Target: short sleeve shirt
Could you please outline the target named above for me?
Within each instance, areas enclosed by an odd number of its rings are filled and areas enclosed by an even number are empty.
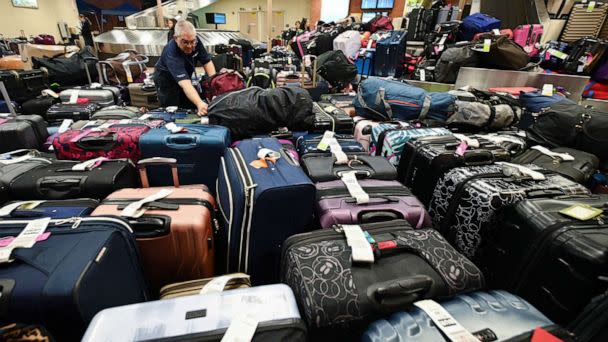
[[[155,71],[163,76],[170,76],[177,82],[184,80],[189,80],[194,72],[198,61],[203,65],[207,64],[211,59],[198,36],[197,38],[197,44],[195,49],[192,54],[186,55],[178,46],[175,40],[171,40],[164,48],[160,58],[155,66]]]

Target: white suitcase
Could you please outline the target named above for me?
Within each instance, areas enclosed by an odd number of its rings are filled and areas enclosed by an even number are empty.
[[[300,316],[292,290],[286,284],[275,284],[188,296],[129,305],[106,309],[95,315],[82,340],[84,342],[102,341],[106,342],[117,341],[139,341],[174,337],[187,338],[191,340],[220,341],[230,325],[232,331],[238,329],[239,338],[247,333],[237,325],[251,322],[246,320],[256,319],[258,323],[253,340],[279,341],[284,340],[305,342],[307,338],[305,325]],[[233,318],[247,316],[244,320],[235,321]]]
[[[361,47],[361,37],[359,32],[354,30],[350,30],[342,33],[335,38],[333,42],[333,46],[334,50],[341,50],[347,56],[345,57],[354,58],[356,54]]]

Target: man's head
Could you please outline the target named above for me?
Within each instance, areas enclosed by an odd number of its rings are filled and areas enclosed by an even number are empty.
[[[196,31],[194,27],[190,22],[183,20],[179,20],[175,25],[175,39],[178,46],[185,54],[191,54],[196,47],[197,41]]]
[[[86,19],[85,15],[83,14],[79,14],[79,20],[82,22],[84,22]]]

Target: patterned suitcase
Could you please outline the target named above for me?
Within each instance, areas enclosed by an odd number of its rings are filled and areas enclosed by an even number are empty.
[[[404,156],[404,150],[406,143],[412,139],[428,136],[438,136],[451,135],[452,133],[448,130],[444,128],[395,128],[395,126],[381,124],[372,128],[372,144],[377,141],[375,148],[373,152],[376,156],[381,156],[387,159],[390,163],[396,167],[398,166],[400,161]]]
[[[375,141],[372,145],[372,129],[376,126],[382,124],[390,124],[396,127],[409,127],[408,123],[400,121],[380,122],[375,121],[366,119],[358,116],[354,118],[355,123],[354,134],[355,139],[360,143],[366,151],[370,152],[370,154],[374,154],[375,148]]]
[[[553,172],[544,170],[534,165],[521,165],[500,163],[495,165],[462,167],[453,169],[440,178],[436,186],[429,207],[429,212],[442,233],[454,246],[457,250],[471,258],[477,259],[479,251],[483,248],[484,237],[487,233],[496,223],[496,211],[502,208],[528,198],[561,196],[568,195],[585,195],[590,193],[588,189]]]

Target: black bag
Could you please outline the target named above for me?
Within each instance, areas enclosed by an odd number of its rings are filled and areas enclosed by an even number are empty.
[[[33,67],[38,68],[45,67],[48,71],[48,75],[50,83],[57,83],[62,87],[83,85],[90,82],[87,76],[86,68],[88,68],[91,79],[96,79],[98,76],[96,65],[96,58],[91,48],[87,46],[69,57],[63,56],[63,52],[59,57],[32,57]]]
[[[321,337],[334,336],[341,340],[356,341],[370,321],[376,318],[407,307],[416,301],[427,298],[442,298],[485,287],[483,275],[477,267],[454,249],[433,229],[414,229],[406,220],[387,221],[360,225],[362,231],[368,233],[376,249],[373,263],[361,263],[353,259],[352,250],[348,245],[341,226],[292,236],[284,242],[281,262],[281,282],[288,284],[293,290],[304,318],[307,322],[314,341]],[[345,337],[349,332],[353,336]]]
[[[597,170],[599,166],[599,160],[595,155],[581,151],[564,147],[551,149],[550,152],[562,154],[567,154],[575,158],[572,161],[563,159],[558,156],[551,156],[541,152],[546,148],[540,147],[534,147],[513,159],[513,163],[524,164],[534,164],[542,167],[545,169],[553,171],[571,179],[577,183],[586,184],[590,178]]]
[[[570,50],[567,57],[563,63],[562,69],[570,74],[591,75],[595,69],[602,61],[608,47],[608,42],[592,37],[587,37],[578,40],[570,45]],[[589,64],[587,63],[588,57],[589,56],[593,57]]]
[[[435,67],[435,81],[442,83],[455,83],[460,69],[462,67],[476,67],[479,63],[479,58],[477,53],[471,49],[469,45],[447,48],[442,54]]]
[[[608,341],[608,291],[592,299],[591,301],[578,316],[569,326],[569,330],[573,332],[576,337],[577,342],[601,342]]]
[[[50,96],[42,95],[35,98],[25,101],[21,106],[21,113],[25,115],[39,115],[45,117],[46,112],[52,105],[60,102],[59,98],[57,98]]]
[[[275,88],[276,72],[272,69],[260,67],[255,67],[252,71],[248,78],[247,83],[247,87],[259,87],[265,89],[271,88]]]
[[[316,36],[312,41],[310,45],[308,45],[308,52],[313,55],[319,56],[329,51],[333,51],[333,42],[335,38],[336,38],[338,34],[332,35],[332,32],[324,32]]]
[[[483,66],[489,68],[511,70],[518,70],[526,67],[530,59],[528,55],[521,46],[508,38],[503,36],[499,37],[491,44],[489,52],[479,52],[480,61]]]
[[[342,109],[338,108],[327,102],[317,102],[313,104],[313,111],[315,114],[315,124],[314,131],[319,132],[332,131],[340,133],[353,134],[354,124],[353,119]]]
[[[357,178],[365,179],[388,180],[395,180],[397,176],[397,172],[395,168],[389,161],[382,157],[378,156],[371,156],[366,154],[348,153],[347,155],[349,160],[349,164],[336,164],[336,160],[334,156],[303,155],[301,162],[302,166],[313,182],[323,182],[341,179],[341,173],[351,171],[357,171]]]
[[[40,157],[40,153],[35,150],[19,150],[12,153],[5,153],[0,156],[0,161],[7,161],[13,159],[13,160],[24,156],[29,155],[31,158],[14,163],[8,164],[0,163],[0,204],[6,202],[11,198],[10,191],[10,186],[16,178],[21,176],[28,171],[41,166],[52,163],[50,159]]]
[[[49,80],[46,71],[40,70],[0,70],[0,81],[3,81],[9,96],[12,100],[20,103],[40,95],[41,91],[49,87]]]
[[[210,124],[221,125],[230,128],[232,140],[238,140],[275,131],[281,127],[286,127],[292,131],[306,131],[314,128],[314,116],[312,112],[312,99],[306,90],[294,87],[283,87],[272,89],[262,89],[258,87],[253,87],[221,95],[214,98],[208,109]]]
[[[317,72],[321,77],[334,86],[344,85],[352,81],[357,75],[357,69],[355,65],[351,63],[341,50],[337,50],[333,51],[328,51],[320,55],[317,60]]]
[[[64,119],[70,119],[74,121],[85,120],[89,120],[94,113],[101,108],[98,104],[94,103],[80,104],[62,103],[58,103],[60,104],[55,104],[49,108],[46,114],[46,120],[50,123],[60,124]]]
[[[48,137],[47,124],[41,116],[35,115],[21,115],[14,117],[10,117],[6,119],[0,118],[0,152],[8,152],[21,149],[40,149]]]
[[[488,231],[487,244],[479,264],[490,283],[490,288],[500,287],[527,298],[531,303],[556,323],[563,324],[570,322],[592,298],[608,290],[608,284],[601,279],[608,269],[608,223],[606,213],[607,195],[573,196],[567,198],[545,199],[541,198],[525,200],[506,208],[498,217],[497,224]],[[560,211],[577,205],[586,205],[603,210],[604,214],[594,219],[583,221],[561,214]]]
[[[566,103],[562,101],[554,104],[543,110],[536,118],[536,122],[529,127],[528,132],[528,138],[536,144],[552,147],[568,147],[594,154],[602,161],[608,160],[608,137],[605,132],[608,132],[608,113],[595,109],[582,107],[576,104]]]

